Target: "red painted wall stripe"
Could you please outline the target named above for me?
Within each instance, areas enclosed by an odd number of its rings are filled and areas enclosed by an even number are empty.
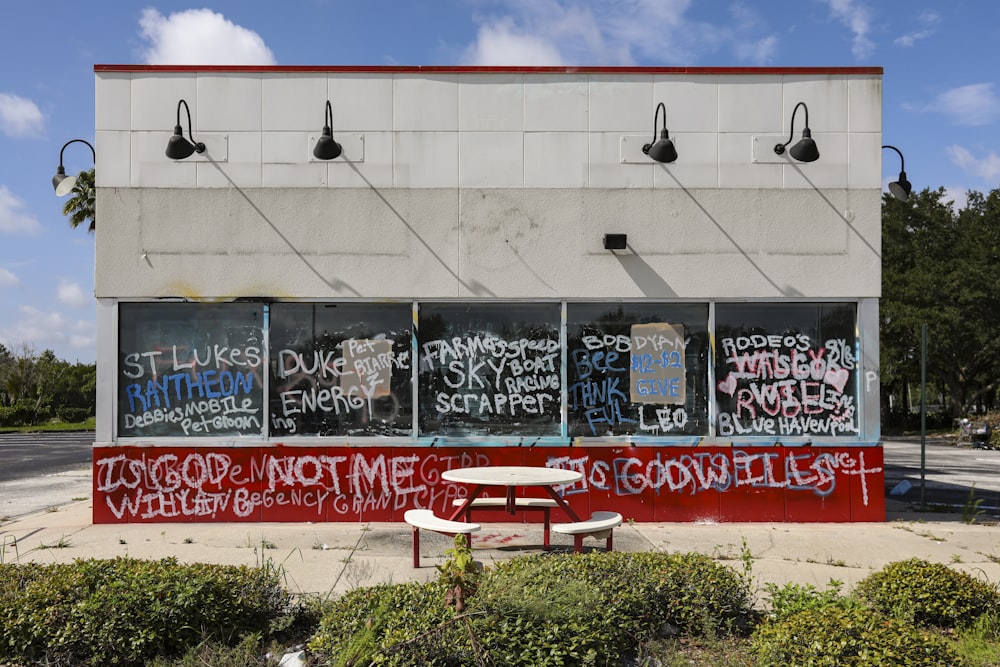
[[[274,73],[437,73],[473,74],[510,73],[541,74],[548,73],[583,74],[642,74],[657,75],[676,74],[699,75],[883,75],[883,67],[600,67],[596,66],[576,67],[555,66],[539,67],[509,66],[434,66],[300,65],[279,65],[271,66],[249,65],[147,65],[125,64],[94,64],[94,72],[227,72],[242,73],[251,72]]]
[[[442,515],[451,509],[453,498],[466,496],[468,488],[441,480],[441,473],[450,468],[491,465],[527,465],[574,469],[583,473],[583,481],[560,491],[577,513],[586,517],[594,510],[613,509],[628,519],[643,522],[715,521],[722,522],[837,522],[884,521],[885,515],[883,456],[882,447],[523,447],[432,448],[422,447],[176,447],[120,446],[94,448],[94,523],[169,522],[315,522],[401,521],[405,510],[416,507],[430,508]],[[516,520],[539,521],[539,513],[528,513]],[[528,495],[542,495],[537,488]]]

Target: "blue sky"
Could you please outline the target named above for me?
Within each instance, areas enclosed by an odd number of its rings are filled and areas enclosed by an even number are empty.
[[[6,2],[4,39],[0,43],[0,155],[0,342],[16,352],[53,350],[60,359],[93,363],[96,337],[93,291],[93,234],[69,226],[51,186],[62,145],[71,139],[94,140],[94,64],[442,65],[719,66],[883,66],[883,141],[904,151],[907,174],[915,189],[944,187],[957,207],[963,207],[967,190],[987,192],[1000,186],[1000,4],[992,0],[615,0],[235,0],[147,3],[118,0],[86,2]],[[78,142],[68,147],[63,157],[68,174],[92,167],[91,151]],[[899,169],[898,155],[883,152],[883,182],[895,180]]]

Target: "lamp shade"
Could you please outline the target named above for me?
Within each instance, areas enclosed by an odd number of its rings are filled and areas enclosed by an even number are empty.
[[[190,156],[197,150],[197,146],[188,141],[183,135],[181,125],[175,126],[173,137],[168,140],[168,144],[165,153],[168,158],[175,160],[181,160]],[[202,144],[202,151],[204,149]]]
[[[663,163],[671,163],[678,159],[678,154],[673,143],[669,138],[668,132],[665,128],[660,131],[659,139],[649,147],[648,151],[645,151],[652,160]]]
[[[342,153],[342,146],[334,140],[332,136],[332,132],[329,126],[325,126],[322,135],[317,142],[312,154],[318,159],[323,160],[331,160],[339,157]]]
[[[804,128],[801,139],[789,150],[790,155],[795,159],[802,162],[812,162],[817,160],[820,156],[818,148],[815,142],[811,137],[811,132],[809,128]]]
[[[899,175],[899,181],[891,182],[888,187],[891,195],[896,199],[903,202],[907,202],[912,189],[911,183],[907,180],[905,171],[901,171]]]
[[[77,180],[75,176],[67,176],[64,169],[61,165],[58,169],[57,173],[52,180],[53,187],[57,196],[65,196],[71,192]]]

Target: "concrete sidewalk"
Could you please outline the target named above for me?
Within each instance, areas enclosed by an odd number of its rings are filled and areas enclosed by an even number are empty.
[[[148,558],[177,557],[179,561],[253,565],[268,563],[282,567],[290,591],[338,594],[359,586],[435,578],[451,538],[423,531],[421,535],[422,568],[412,569],[410,527],[401,523],[353,523],[289,524],[269,523],[92,525],[90,501],[78,501],[47,511],[0,523],[0,562],[68,562],[78,558],[111,558],[121,556]],[[968,525],[956,514],[914,513],[905,505],[891,500],[884,523],[827,524],[746,523],[736,524],[645,523],[619,526],[614,535],[615,551],[697,552],[709,555],[741,570],[744,542],[753,560],[753,575],[760,587],[766,582],[811,584],[822,589],[831,578],[844,582],[846,592],[867,575],[893,561],[916,557],[949,564],[992,582],[1000,581],[1000,527],[995,522]],[[521,555],[543,553],[541,524],[485,523],[473,541],[475,557],[484,564]],[[571,551],[571,537],[552,533],[553,551]],[[603,549],[603,541],[587,539],[586,548]]]

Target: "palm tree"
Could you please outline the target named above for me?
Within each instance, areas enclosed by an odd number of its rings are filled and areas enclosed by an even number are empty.
[[[71,191],[72,197],[64,204],[63,214],[69,217],[69,222],[74,229],[86,220],[90,220],[88,231],[94,232],[96,224],[95,189],[95,169],[80,172]]]

